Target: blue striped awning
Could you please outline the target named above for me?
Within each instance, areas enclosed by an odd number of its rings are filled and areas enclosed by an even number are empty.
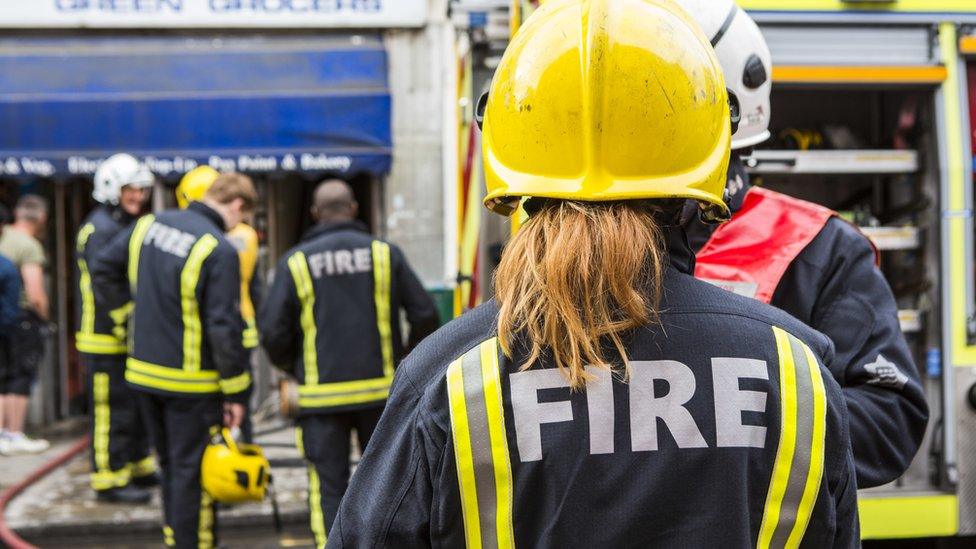
[[[120,150],[144,157],[159,175],[178,174],[200,163],[244,171],[290,171],[385,174],[391,164],[390,97],[387,80],[387,56],[380,37],[373,35],[288,36],[284,37],[163,37],[23,38],[0,40],[0,174],[22,176],[92,173],[100,160]]]

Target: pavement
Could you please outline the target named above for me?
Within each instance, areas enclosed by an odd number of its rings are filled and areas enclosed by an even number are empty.
[[[25,539],[41,547],[161,547],[161,507],[158,487],[154,491],[153,501],[147,505],[123,505],[98,502],[88,484],[89,456],[87,450],[25,490],[8,505],[5,517],[9,526]],[[258,424],[256,428],[257,442],[263,446],[271,463],[279,510],[285,527],[282,535],[275,532],[271,502],[244,504],[218,510],[221,547],[313,547],[312,538],[307,526],[307,479],[305,466],[295,446],[294,428],[278,424]],[[63,426],[60,431],[45,434],[52,443],[52,448],[42,454],[30,456],[0,457],[0,487],[5,488],[17,482],[66,450],[84,433],[84,424]]]

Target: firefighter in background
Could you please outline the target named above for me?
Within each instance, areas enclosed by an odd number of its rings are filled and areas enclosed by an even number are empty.
[[[155,460],[151,457],[148,437],[140,414],[136,396],[125,383],[126,327],[130,302],[120,296],[113,302],[97,300],[89,268],[97,254],[104,250],[114,237],[132,224],[142,214],[154,181],[152,171],[129,154],[116,154],[101,163],[95,173],[93,197],[99,204],[83,222],[76,239],[76,258],[78,270],[78,321],[75,342],[87,374],[92,427],[91,444],[92,473],[91,484],[99,500],[122,503],[147,503],[152,495],[146,488],[159,484]]]
[[[678,221],[685,199],[695,199],[711,220],[727,219],[728,209],[722,199],[733,123],[718,60],[692,19],[669,0],[564,0],[547,2],[526,21],[500,60],[486,103],[483,147],[488,207],[509,216],[523,199],[529,218],[506,247],[495,277],[495,299],[449,324],[421,344],[399,368],[388,405],[342,503],[328,547],[798,547],[853,547],[859,544],[855,481],[843,395],[824,367],[832,357],[830,341],[780,310],[714,287],[692,277],[694,259]]]
[[[906,471],[919,448],[926,428],[928,409],[918,372],[899,324],[895,299],[877,264],[876,249],[858,229],[827,208],[751,185],[741,157],[769,137],[771,56],[757,24],[731,0],[677,0],[695,18],[711,40],[726,76],[726,83],[739,99],[742,120],[734,137],[725,197],[734,215],[731,222],[718,226],[703,224],[690,215],[686,224],[690,241],[697,254],[695,276],[778,307],[831,338],[837,355],[830,372],[842,387],[850,414],[850,426],[859,488],[868,488],[893,481]]]
[[[259,248],[259,239],[256,231],[246,221],[242,221],[225,235],[238,251],[241,271],[241,313],[245,323],[243,342],[244,348],[252,352],[258,345],[258,336],[256,324],[256,310],[260,295],[260,286],[256,271]],[[176,189],[176,196],[179,208],[186,209],[191,202],[201,200],[212,183],[219,176],[219,172],[209,166],[200,166],[186,173]],[[246,442],[253,442],[253,428],[249,409],[246,409],[241,426],[242,439]],[[247,366],[253,372],[250,359]],[[250,395],[246,403],[249,407]]]
[[[133,298],[125,379],[135,391],[163,472],[164,538],[167,545],[182,548],[213,548],[215,519],[212,497],[201,489],[201,460],[211,436],[222,424],[229,428],[239,427],[244,411],[244,400],[251,384],[242,337],[244,326],[240,313],[240,271],[237,251],[223,235],[239,223],[254,207],[257,198],[252,181],[242,174],[222,174],[208,189],[202,201],[192,203],[186,210],[171,210],[141,218],[133,227],[117,236],[91,267],[94,288],[114,303],[120,295]]]
[[[309,463],[309,501],[312,529],[318,548],[323,546],[348,483],[350,466],[350,434],[355,429],[361,450],[365,450],[385,404],[396,364],[414,345],[437,328],[438,316],[433,302],[406,261],[404,254],[395,246],[370,235],[365,225],[357,220],[358,206],[349,184],[337,179],[321,183],[314,192],[312,214],[317,225],[308,231],[299,245],[284,254],[259,315],[260,341],[274,363],[298,378],[301,415],[298,421],[299,448]],[[406,347],[403,343],[400,326],[400,309],[404,309],[411,328]]]

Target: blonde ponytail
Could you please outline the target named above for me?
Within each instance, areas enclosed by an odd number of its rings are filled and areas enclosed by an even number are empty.
[[[627,358],[621,336],[625,332],[656,321],[666,261],[662,232],[646,202],[590,203],[556,201],[548,203],[528,221],[506,247],[495,278],[495,294],[500,306],[498,321],[498,339],[506,355],[511,356],[516,334],[525,339],[529,355],[522,368],[529,368],[545,354],[563,373],[574,390],[583,388],[590,377],[585,371],[586,364],[609,368],[613,360],[606,358],[602,343],[609,341],[627,370]]]

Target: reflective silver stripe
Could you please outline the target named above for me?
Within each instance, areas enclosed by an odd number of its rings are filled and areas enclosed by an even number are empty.
[[[786,490],[780,511],[779,521],[774,532],[772,546],[777,547],[785,547],[796,522],[797,513],[804,491],[811,459],[810,441],[812,440],[814,415],[813,390],[808,361],[799,341],[791,335],[789,341],[796,374],[796,447]]]
[[[465,529],[466,545],[470,548],[514,548],[514,538],[512,524],[512,503],[513,485],[510,459],[504,422],[497,340],[492,338],[471,350],[450,365],[447,374],[448,393],[451,411],[451,423]]]
[[[826,393],[819,365],[809,348],[796,338],[781,329],[773,327],[779,362],[780,409],[781,415],[780,435],[757,544],[762,549],[769,547],[798,547],[803,538],[821,488],[823,468],[826,421]]]
[[[479,346],[465,354],[462,360],[462,373],[464,384],[465,398],[468,414],[468,425],[473,457],[483,548],[497,547],[495,515],[494,511],[497,505],[497,496],[494,483],[494,469],[491,452],[489,427],[484,397]]]

